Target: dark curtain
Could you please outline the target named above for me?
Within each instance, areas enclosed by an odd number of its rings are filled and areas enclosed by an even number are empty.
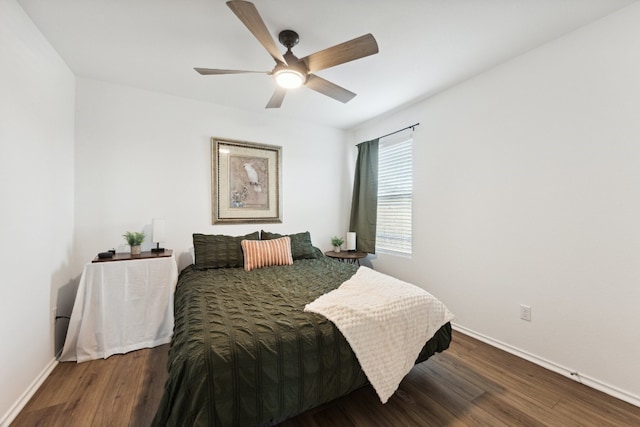
[[[357,250],[369,253],[375,253],[377,214],[378,172],[378,145],[379,139],[376,139],[358,144],[358,154],[355,171],[350,222],[350,231],[356,232],[356,237]]]

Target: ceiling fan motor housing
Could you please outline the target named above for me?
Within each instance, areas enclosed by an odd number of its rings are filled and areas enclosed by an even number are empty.
[[[282,44],[290,50],[294,46],[298,44],[299,40],[299,35],[295,31],[291,30],[284,30],[279,33],[279,40],[281,44]]]
[[[276,80],[281,87],[294,88],[301,85],[305,85],[308,79],[308,70],[304,62],[298,60],[295,56],[291,58],[285,53],[285,59],[287,64],[278,63],[272,72]],[[290,85],[283,82],[281,75],[290,75],[289,79],[293,79],[294,84]],[[293,78],[292,74],[298,76]]]
[[[308,79],[308,68],[304,61],[299,60],[291,51],[291,47],[295,45],[299,40],[298,34],[290,30],[284,30],[279,35],[279,39],[287,48],[287,52],[283,54],[286,64],[281,63],[277,63],[272,72],[276,79],[276,80],[281,87],[294,88],[301,85],[305,85]],[[290,85],[285,83],[280,79],[284,78],[293,83]],[[288,75],[288,77],[278,77],[284,74]]]

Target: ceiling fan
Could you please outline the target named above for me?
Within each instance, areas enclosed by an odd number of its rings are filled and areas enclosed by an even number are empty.
[[[312,73],[331,67],[378,53],[378,47],[375,39],[370,33],[323,50],[299,59],[290,50],[299,42],[299,36],[295,31],[285,30],[279,33],[279,41],[288,49],[284,54],[280,52],[253,3],[239,0],[226,1],[227,5],[263,46],[276,62],[276,66],[270,71],[255,71],[220,69],[194,68],[201,75],[214,75],[254,73],[273,75],[278,86],[265,108],[280,108],[287,90],[303,85],[322,94],[344,103],[350,101],[356,94]]]

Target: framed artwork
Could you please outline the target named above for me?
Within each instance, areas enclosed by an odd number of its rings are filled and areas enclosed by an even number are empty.
[[[281,147],[250,142],[222,139],[214,137],[212,141],[212,224],[226,223],[230,224],[249,223],[281,223]]]

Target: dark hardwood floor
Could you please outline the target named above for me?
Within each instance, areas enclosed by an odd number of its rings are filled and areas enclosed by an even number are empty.
[[[450,349],[416,366],[402,382],[398,392],[383,406],[370,386],[362,388],[347,396],[283,422],[280,427],[424,426],[640,426],[640,409],[459,333],[455,332]],[[15,427],[52,426],[149,426],[159,402],[166,377],[167,345],[84,363],[60,363],[11,425]]]

